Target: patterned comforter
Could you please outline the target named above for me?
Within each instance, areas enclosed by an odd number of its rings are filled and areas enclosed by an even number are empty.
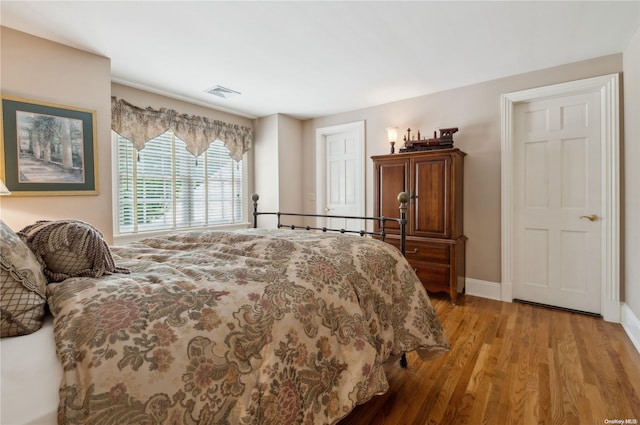
[[[114,274],[98,278],[72,278],[48,286],[48,300],[54,319],[57,352],[65,371],[60,389],[59,424],[185,424],[194,425],[217,424],[334,424],[359,404],[388,389],[383,365],[391,356],[418,349],[432,354],[448,351],[448,342],[419,280],[395,247],[369,238],[285,230],[250,230],[227,232],[187,232],[111,248],[117,265],[131,269],[131,274]]]

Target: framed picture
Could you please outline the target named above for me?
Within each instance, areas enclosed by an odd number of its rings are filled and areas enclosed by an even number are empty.
[[[6,96],[2,96],[2,141],[0,145],[0,176],[13,195],[77,195],[98,194],[96,111]]]

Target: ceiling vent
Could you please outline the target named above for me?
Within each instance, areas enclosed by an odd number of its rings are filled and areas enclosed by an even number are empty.
[[[206,89],[206,93],[220,97],[226,99],[240,95],[241,93],[219,85],[217,85],[207,90]]]

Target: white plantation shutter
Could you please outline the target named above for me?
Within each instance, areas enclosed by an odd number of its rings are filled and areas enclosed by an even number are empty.
[[[134,164],[136,171],[136,193],[134,197],[137,214],[137,231],[146,231],[173,228],[173,179],[172,136],[165,133],[149,142],[140,154],[140,161],[136,160]]]
[[[118,228],[121,233],[133,233],[135,220],[134,185],[134,174],[133,161],[135,161],[135,150],[132,144],[122,137],[118,137],[117,142],[117,175]]]
[[[243,219],[242,161],[236,162],[229,155],[229,150],[218,140],[210,144],[209,149],[197,158],[187,151],[185,143],[170,131],[146,143],[144,149],[138,152],[128,140],[117,134],[117,158],[118,226],[117,233],[121,235],[133,233],[166,229],[168,230],[240,223]]]
[[[237,222],[242,220],[242,172],[241,163],[232,160],[224,155],[226,148],[223,144],[216,141],[209,148],[206,153],[207,161],[208,193],[208,201],[207,199],[209,220],[214,224],[221,224],[229,222]]]
[[[205,182],[205,168],[201,157],[197,159],[190,153],[186,149],[186,145],[179,139],[175,138],[176,156],[176,170],[175,174],[176,178],[176,228],[207,226],[205,206],[205,197],[206,193]]]

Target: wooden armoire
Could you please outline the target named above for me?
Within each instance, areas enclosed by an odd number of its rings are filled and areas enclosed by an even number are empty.
[[[399,212],[398,193],[405,191],[409,192],[411,199],[407,212],[406,243],[406,256],[428,292],[448,292],[452,302],[456,304],[458,293],[464,291],[465,273],[465,246],[466,238],[463,233],[463,161],[466,154],[458,149],[444,149],[440,150],[420,151],[373,156],[374,172],[374,216],[398,217]],[[387,223],[385,230],[387,234],[386,241],[398,247],[400,246],[399,227],[396,223]]]

